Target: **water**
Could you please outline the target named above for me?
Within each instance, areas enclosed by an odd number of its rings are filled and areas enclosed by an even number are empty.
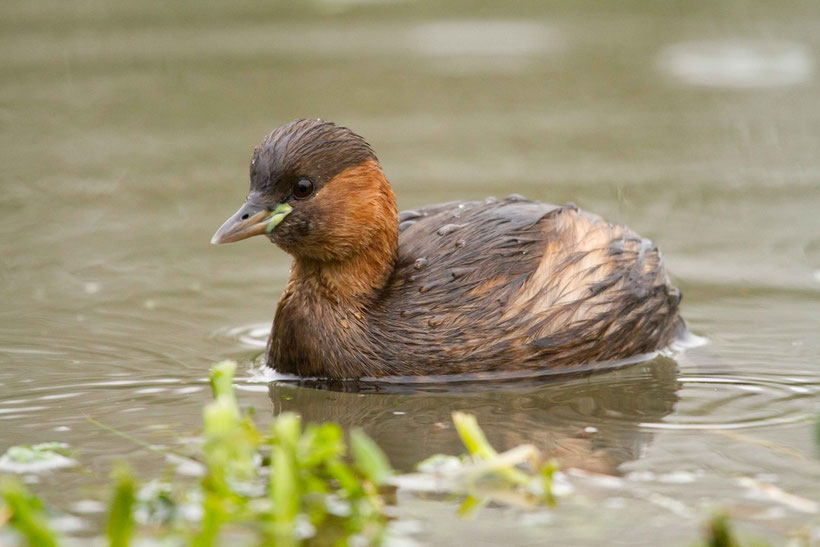
[[[576,491],[558,509],[533,511],[489,505],[473,521],[456,518],[457,501],[398,493],[396,535],[422,542],[597,544],[687,544],[713,509],[727,508],[745,533],[781,543],[794,533],[818,535],[820,462],[813,430],[820,408],[820,133],[820,7],[811,2],[641,3],[496,4],[322,1],[295,6],[190,3],[10,2],[0,6],[0,257],[0,446],[61,440],[73,446],[80,466],[28,477],[36,491],[89,523],[78,501],[97,496],[113,461],[126,457],[146,479],[168,465],[163,456],[90,423],[89,417],[157,446],[181,448],[198,432],[209,364],[228,357],[242,362],[240,398],[264,422],[284,408],[365,428],[403,471],[431,453],[461,451],[448,417],[454,409],[473,411],[499,450],[529,441],[581,469],[569,477]],[[365,136],[377,151],[404,210],[434,202],[516,194],[551,202],[572,201],[657,241],[683,295],[683,315],[707,345],[597,376],[562,380],[370,388],[360,392],[333,391],[281,381],[266,384],[256,365],[290,261],[262,238],[228,246],[211,247],[209,237],[245,196],[250,150],[272,128],[297,116],[322,117],[348,125]]]

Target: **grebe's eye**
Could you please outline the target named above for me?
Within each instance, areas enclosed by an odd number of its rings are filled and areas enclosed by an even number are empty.
[[[301,178],[293,187],[293,194],[295,198],[300,199],[305,199],[309,197],[313,194],[314,188],[313,182],[310,180],[305,178]]]

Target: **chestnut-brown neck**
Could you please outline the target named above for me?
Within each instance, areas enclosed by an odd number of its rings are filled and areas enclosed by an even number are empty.
[[[290,280],[312,296],[348,304],[363,303],[383,288],[393,270],[397,254],[398,240],[398,224],[395,197],[378,163],[371,160],[347,170],[333,178],[322,191],[327,201],[332,233],[328,236],[327,247],[323,252],[311,249],[309,253],[296,253]]]

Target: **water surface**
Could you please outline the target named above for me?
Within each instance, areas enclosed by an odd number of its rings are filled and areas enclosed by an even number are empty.
[[[241,362],[240,400],[264,422],[282,409],[365,428],[403,471],[431,453],[461,451],[448,417],[453,410],[473,411],[499,450],[529,441],[581,470],[570,477],[577,491],[557,509],[532,511],[490,505],[471,521],[456,518],[457,501],[399,492],[397,536],[423,543],[592,544],[688,544],[713,509],[725,508],[747,533],[781,544],[794,533],[820,535],[820,461],[813,430],[820,408],[820,99],[820,6],[810,2],[618,2],[488,4],[413,2],[314,2],[295,7],[251,3],[10,1],[0,7],[0,398],[0,447],[53,440],[72,445],[81,467],[28,477],[36,491],[66,510],[98,493],[113,460],[127,457],[146,479],[167,465],[162,456],[91,424],[89,417],[158,446],[181,448],[198,432],[202,404],[211,397],[205,380],[210,363],[230,357]],[[273,127],[299,116],[320,117],[348,125],[366,137],[378,153],[404,210],[432,202],[518,194],[552,203],[574,202],[656,240],[683,295],[683,311],[690,327],[709,344],[609,373],[567,380],[345,392],[264,380],[256,367],[290,260],[262,238],[228,246],[209,246],[210,235],[244,198],[251,149]],[[598,472],[620,477],[609,482],[594,478]]]

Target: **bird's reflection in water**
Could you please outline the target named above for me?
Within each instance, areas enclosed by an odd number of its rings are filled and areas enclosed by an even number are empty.
[[[473,413],[492,444],[500,451],[525,443],[533,443],[548,456],[558,458],[562,466],[615,474],[622,463],[639,458],[652,439],[653,431],[640,427],[642,423],[660,421],[675,409],[678,386],[676,362],[664,356],[649,361],[609,372],[570,379],[549,378],[450,384],[382,384],[363,382],[271,382],[269,392],[275,413],[294,411],[301,413],[305,422],[335,421],[345,428],[361,427],[384,449],[394,466],[403,471],[411,470],[415,463],[435,453],[461,454],[464,450],[452,425],[450,413],[459,410]]]

